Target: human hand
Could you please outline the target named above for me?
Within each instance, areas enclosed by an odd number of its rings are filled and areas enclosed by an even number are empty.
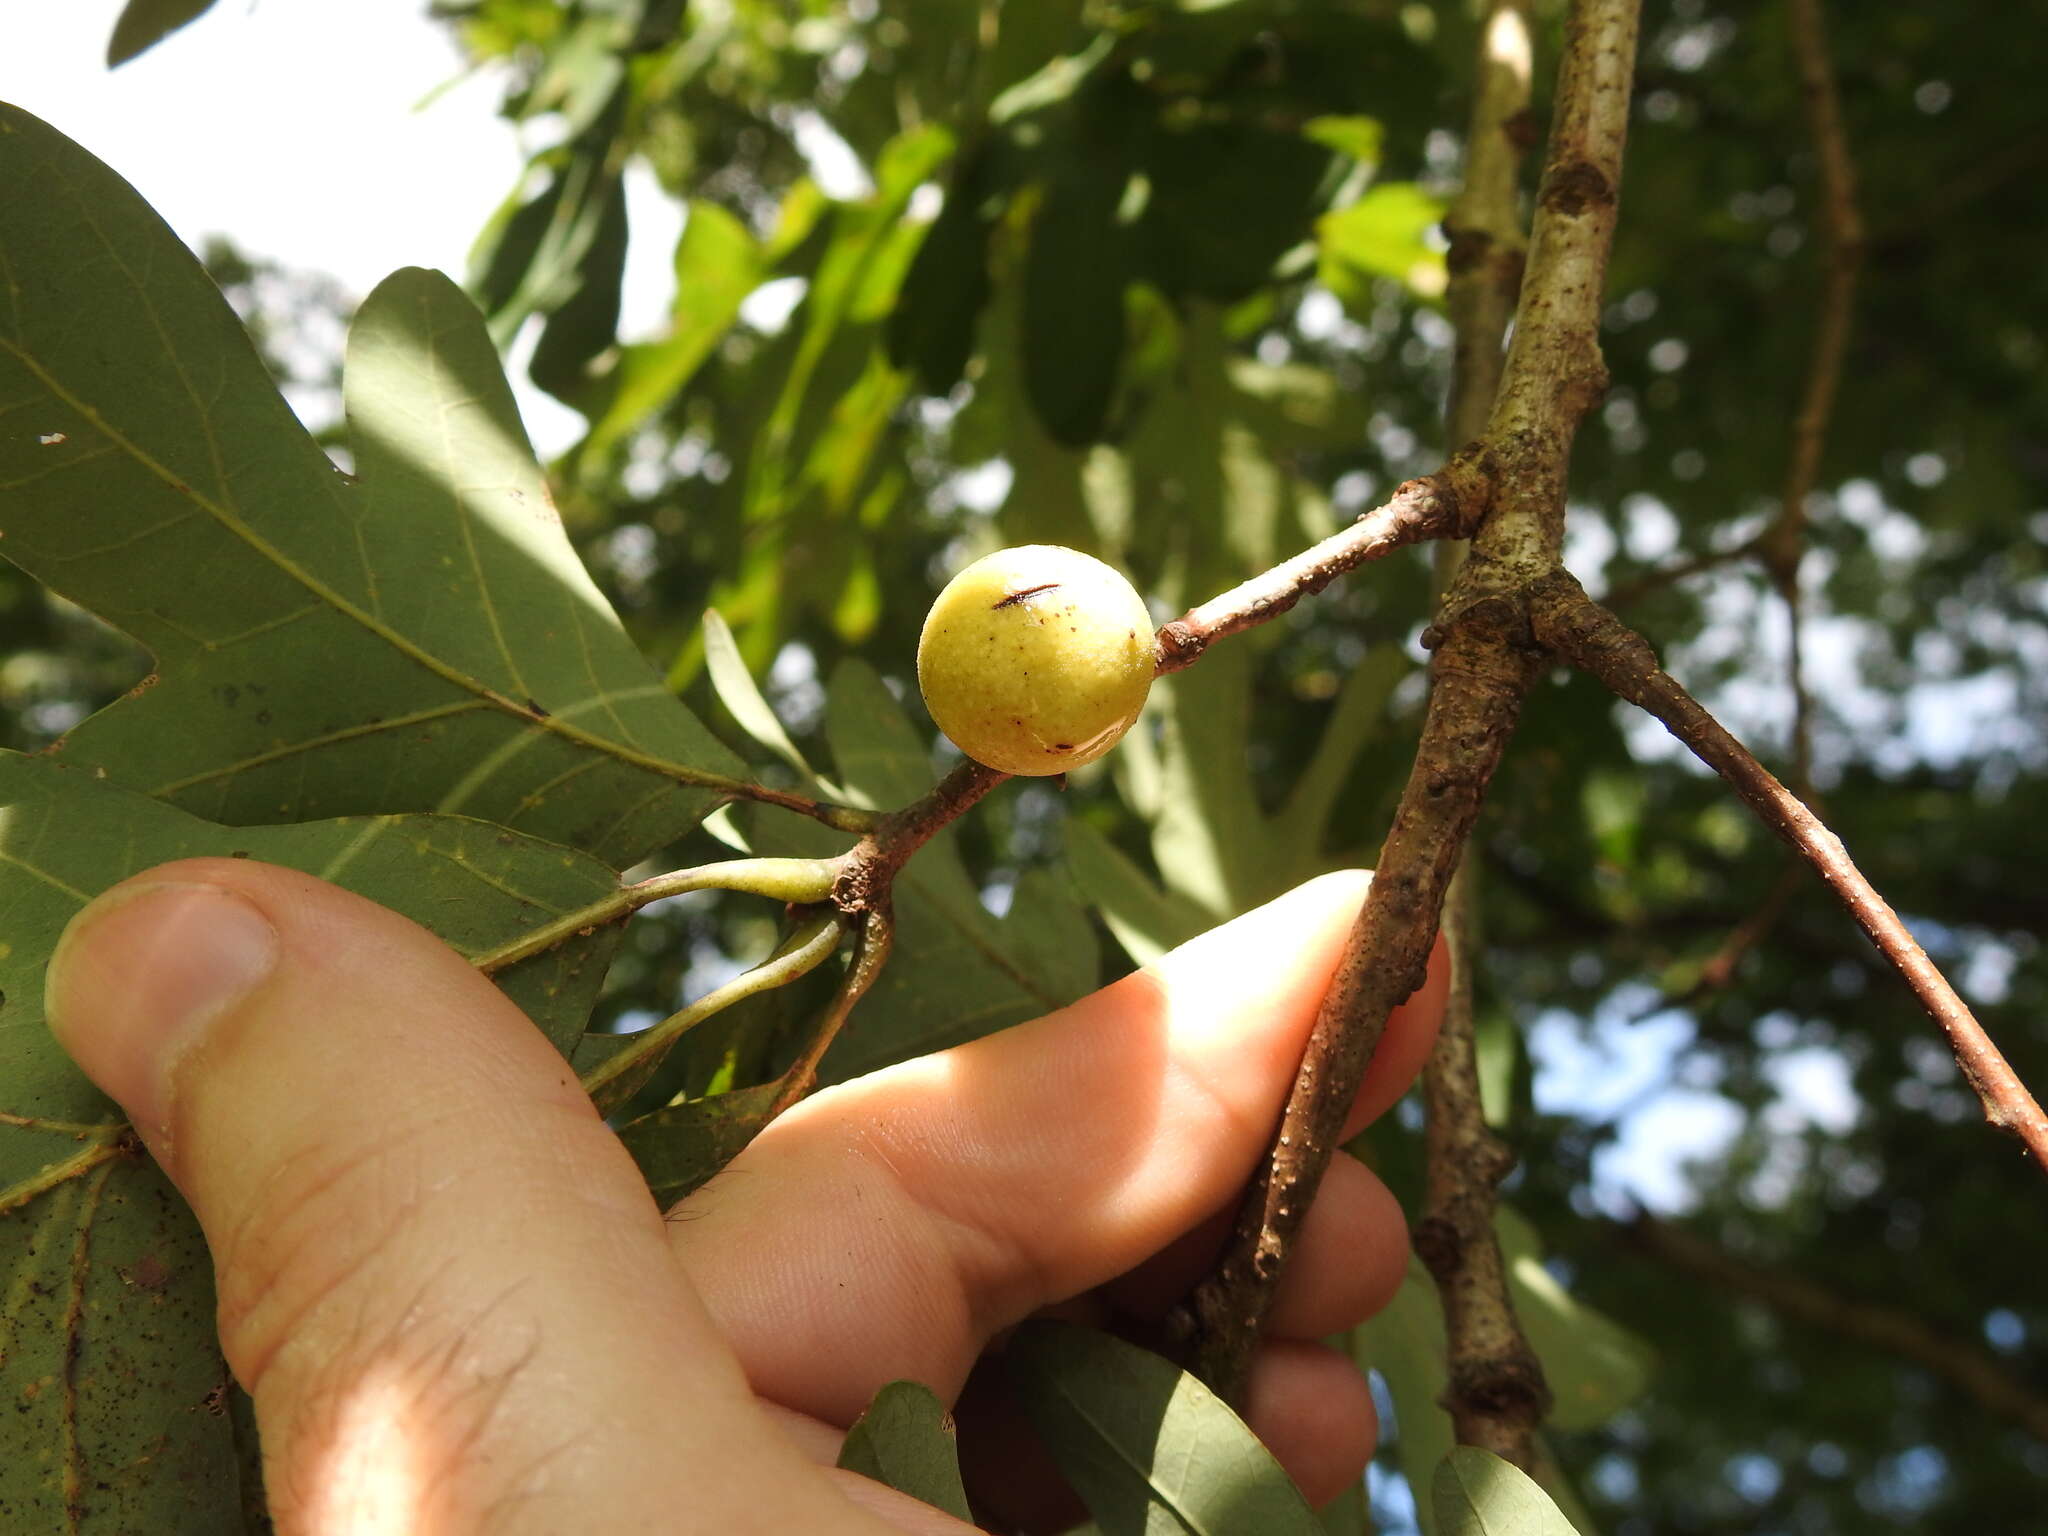
[[[1205,1268],[1272,1127],[1365,883],[1359,874],[1324,877],[1052,1016],[819,1093],[774,1123],[724,1173],[665,1219],[562,1059],[486,978],[410,920],[310,876],[246,860],[192,860],[144,873],[99,899],[73,922],[49,968],[49,1016],[58,1039],[125,1112],[196,1210],[217,1263],[222,1348],[259,1415],[268,1495],[281,1532],[963,1532],[959,1522],[833,1466],[840,1436],[879,1385],[907,1376],[952,1400],[990,1339],[1032,1312],[1157,1317]],[[1372,1173],[1340,1155],[1325,1178],[1273,1307],[1249,1392],[1247,1419],[1316,1502],[1357,1478],[1375,1437],[1370,1395],[1350,1362],[1314,1343],[1384,1305],[1405,1270],[1406,1236],[1397,1204]],[[1396,1100],[1426,1055],[1443,1003],[1440,955],[1422,992],[1394,1014],[1346,1134]],[[993,1506],[1028,1514],[1049,1507],[1035,1490],[993,1486]]]

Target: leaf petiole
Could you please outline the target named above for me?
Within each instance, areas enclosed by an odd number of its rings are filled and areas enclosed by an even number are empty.
[[[616,893],[565,914],[509,942],[471,958],[473,966],[489,975],[665,898],[703,889],[735,890],[797,905],[817,904],[830,896],[841,867],[837,859],[787,858],[745,858],[665,873],[620,889]]]
[[[746,998],[793,982],[825,961],[836,950],[844,929],[844,919],[836,910],[819,915],[792,934],[769,959],[633,1037],[631,1042],[582,1075],[583,1087],[604,1108],[611,1099],[622,1098],[620,1079],[646,1074],[682,1034],[705,1019]]]

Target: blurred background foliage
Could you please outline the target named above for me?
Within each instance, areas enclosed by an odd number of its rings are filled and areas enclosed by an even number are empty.
[[[704,718],[778,783],[814,775],[881,805],[909,798],[949,761],[917,703],[909,666],[928,596],[967,558],[1006,542],[1062,541],[1126,566],[1165,618],[1323,535],[1440,459],[1449,348],[1441,213],[1457,182],[1477,21],[1465,0],[442,0],[434,10],[496,79],[530,164],[478,241],[468,286],[537,385],[586,417],[588,434],[551,466],[564,519],[640,644]],[[1492,1111],[1522,1151],[1505,1234],[1561,1406],[1548,1445],[1585,1528],[1619,1532],[1979,1532],[2037,1505],[2048,1467],[2048,1328],[2039,1171],[1984,1127],[1939,1038],[1827,896],[1688,758],[1581,679],[1539,686],[1472,847],[1483,876],[1482,1028]],[[2033,1084],[2048,1081],[2042,765],[2048,756],[2048,199],[2048,110],[2037,90],[2048,2],[1837,5],[1829,24],[1870,239],[1856,326],[1801,563],[1816,792],[1829,820]],[[834,1064],[843,1072],[1029,1015],[1327,866],[1371,862],[1406,770],[1423,696],[1428,556],[1410,551],[1368,569],[1167,682],[1125,749],[1064,785],[1017,781],[919,858],[900,955]],[[1791,711],[1784,608],[1743,546],[1775,513],[1822,274],[1822,228],[1781,3],[1649,0],[1604,339],[1614,387],[1579,439],[1568,558],[1763,757],[1783,766]],[[140,674],[122,642],[0,566],[0,693],[8,747],[43,745]],[[602,1006],[624,1027],[669,1012],[770,942],[768,916],[707,895],[657,907],[632,929]],[[346,297],[222,246],[208,260],[303,414],[346,461],[333,376]],[[1381,1377],[1393,1440],[1372,1482],[1372,1517],[1396,1531],[1419,1518],[1398,1474],[1437,1435],[1425,1281],[1357,1343]],[[645,1095],[648,1104],[754,1080],[807,1006],[799,987],[726,1014]],[[632,174],[686,207],[666,329],[618,335]],[[1411,1105],[1360,1148],[1406,1196],[1421,1153]],[[702,859],[713,838],[794,849],[816,830],[732,814],[674,857]],[[1538,4],[1537,116],[1545,117],[1562,4]]]

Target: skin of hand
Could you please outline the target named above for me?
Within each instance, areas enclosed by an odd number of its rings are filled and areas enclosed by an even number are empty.
[[[412,921],[308,875],[242,860],[190,860],[143,873],[95,900],[67,928],[46,982],[52,1032],[128,1116],[197,1212],[216,1262],[223,1351],[257,1406],[270,1504],[282,1533],[964,1532],[959,1522],[831,1465],[844,1429],[886,1381],[914,1377],[951,1400],[1001,1330],[1034,1313],[1156,1319],[1206,1266],[1273,1125],[1367,878],[1357,872],[1320,878],[1049,1017],[818,1093],[771,1126],[720,1176],[666,1217],[561,1058],[485,977]],[[1377,1430],[1365,1384],[1351,1364],[1314,1342],[1376,1311],[1399,1285],[1408,1247],[1399,1206],[1370,1171],[1340,1154],[1323,1183],[1273,1307],[1246,1417],[1314,1501],[1330,1499],[1359,1475]],[[1392,1105],[1426,1057],[1443,1005],[1441,945],[1423,989],[1394,1015],[1352,1115],[1351,1131]],[[1036,1464],[1022,1451],[1001,1464],[1015,1476]],[[1015,1509],[1057,1508],[1022,1488]]]

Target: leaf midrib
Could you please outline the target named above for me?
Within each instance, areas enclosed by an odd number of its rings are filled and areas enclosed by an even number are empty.
[[[435,656],[321,580],[256,531],[238,513],[192,486],[102,417],[98,411],[72,392],[25,350],[2,335],[0,345],[42,385],[171,492],[183,496],[253,552],[329,608],[442,681],[542,733],[557,736],[640,769],[692,786],[737,792],[745,788],[738,781],[683,765],[570,725],[551,715],[541,714]]]

